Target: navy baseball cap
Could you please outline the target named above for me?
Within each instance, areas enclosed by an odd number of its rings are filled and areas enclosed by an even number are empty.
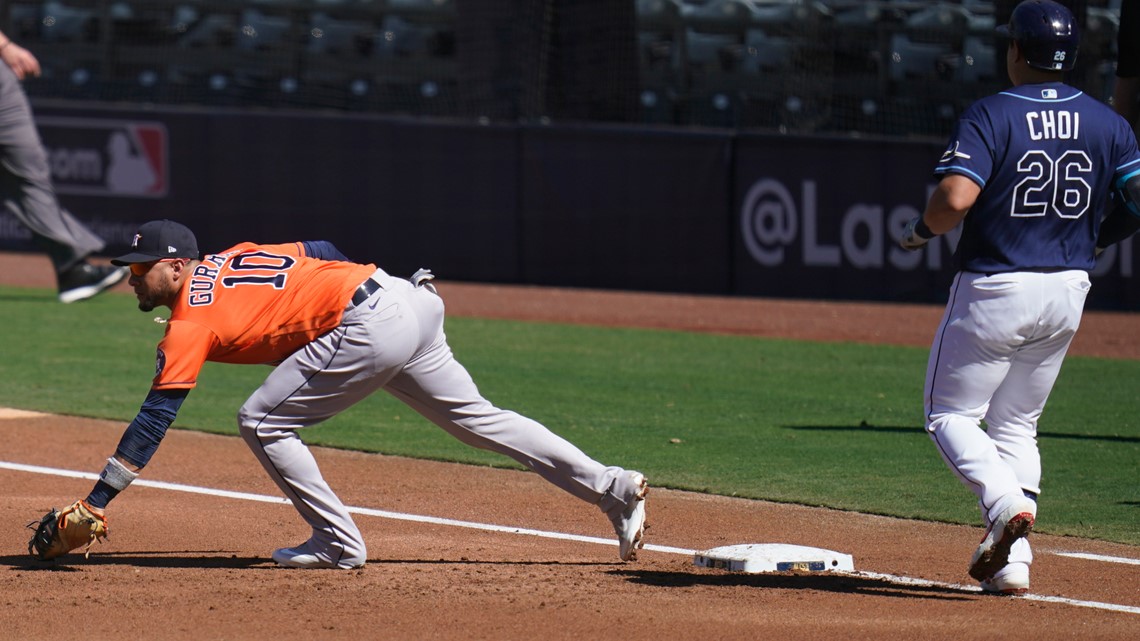
[[[196,239],[192,231],[182,224],[165,219],[147,222],[140,226],[132,241],[132,252],[111,260],[112,265],[123,266],[138,263],[144,263],[169,258],[185,258],[198,259],[199,255]]]

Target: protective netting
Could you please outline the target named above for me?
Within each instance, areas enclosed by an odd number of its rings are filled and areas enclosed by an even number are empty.
[[[121,102],[335,110],[507,121],[594,121],[767,130],[902,136],[942,136],[965,105],[1006,85],[1005,44],[993,33],[1003,2],[947,2],[755,0],[69,0],[41,2],[6,0],[0,13],[0,29],[35,53],[44,67],[43,77],[25,83],[31,96]],[[1085,28],[1079,65],[1068,81],[1105,100],[1112,91],[1119,0],[1073,3]]]

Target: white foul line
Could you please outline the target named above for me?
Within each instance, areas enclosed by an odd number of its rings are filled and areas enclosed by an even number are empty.
[[[536,530],[517,527],[488,524],[359,507],[345,506],[350,513],[390,519],[507,533],[531,535],[541,537],[617,546],[615,539]],[[131,485],[267,503],[291,504],[287,498],[201,487],[137,478]],[[36,466],[0,461],[0,468],[18,471],[97,481],[97,474]],[[695,555],[695,550],[647,544],[644,549],[660,552],[687,555]]]
[[[481,530],[608,545],[617,545],[616,541],[612,539],[481,523],[418,515],[366,508],[345,506],[350,513],[391,519]],[[285,498],[142,479],[136,479],[131,485],[267,503],[290,504]],[[947,583],[908,577],[864,571],[856,571],[845,575],[884,581],[900,585],[943,588],[971,592],[981,592],[978,586]],[[1140,614],[1140,607],[1033,594],[1028,594],[1014,598],[1135,614]],[[82,479],[98,480],[97,474],[0,461],[0,469]],[[692,557],[698,551],[690,549],[646,544],[644,550],[681,555]],[[1080,558],[1091,558],[1096,556],[1077,553],[1057,553],[1062,555]],[[1117,557],[1096,557],[1096,560],[1113,559]],[[1127,562],[1140,563],[1135,560],[1123,559]]]
[[[1107,556],[1087,553],[1073,552],[1053,552],[1055,555],[1081,559],[1107,562],[1134,565],[1140,565],[1140,559],[1136,559],[1124,557]]]
[[[1061,597],[1042,595],[1031,593],[1014,597],[1005,597],[1013,599],[1020,599],[1043,602],[1060,603],[1076,606],[1135,614],[1140,614],[1140,607],[1073,599]],[[851,575],[887,581],[897,584],[925,587],[935,587],[980,593],[982,589],[978,586],[947,583],[864,571],[856,571]]]

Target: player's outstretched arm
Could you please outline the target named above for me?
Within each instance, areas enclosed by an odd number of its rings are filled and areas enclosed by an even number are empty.
[[[107,538],[108,524],[105,509],[110,501],[133,482],[148,462],[174,419],[189,390],[152,390],[143,404],[137,416],[125,430],[114,455],[109,458],[98,480],[85,500],[77,501],[61,512],[53,509],[28,527],[36,531],[29,543],[29,553],[41,560],[52,560],[82,546],[88,551],[94,541]]]
[[[116,495],[126,489],[150,460],[176,416],[179,408],[189,392],[186,388],[169,390],[151,390],[135,418],[125,430],[113,456],[108,461],[98,480],[85,501],[98,510],[103,510]]]

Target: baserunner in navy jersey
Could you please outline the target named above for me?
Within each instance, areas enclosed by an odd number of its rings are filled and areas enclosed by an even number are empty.
[[[988,593],[1019,594],[1028,592],[1031,551],[1027,537],[1037,517],[1036,498],[1040,492],[1041,466],[1036,437],[1037,423],[1078,326],[1090,283],[1088,274],[1102,250],[1140,229],[1140,153],[1131,127],[1109,107],[1062,82],[1064,72],[1074,66],[1079,43],[1078,25],[1069,9],[1051,0],[1028,0],[1019,4],[999,33],[1009,39],[1006,62],[1013,88],[975,102],[960,118],[934,173],[940,179],[922,215],[907,224],[899,245],[915,251],[936,236],[963,225],[955,256],[959,271],[953,282],[945,314],[932,343],[924,391],[925,426],[945,462],[963,483],[977,495],[986,532],[970,562],[969,573]]]

